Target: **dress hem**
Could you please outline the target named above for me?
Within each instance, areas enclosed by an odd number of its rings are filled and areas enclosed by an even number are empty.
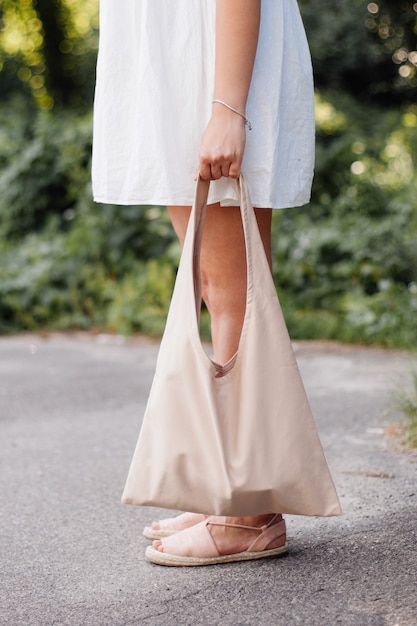
[[[192,206],[194,202],[189,200],[181,201],[168,201],[159,199],[145,201],[138,199],[111,199],[110,197],[94,196],[93,199],[95,203],[106,204],[110,204],[124,206]],[[310,195],[299,198],[301,199],[291,201],[287,203],[279,203],[272,205],[270,201],[266,201],[265,203],[257,202],[252,202],[252,206],[255,208],[269,208],[275,210],[279,210],[289,208],[295,208],[307,205],[310,201]],[[230,198],[222,200],[218,198],[212,199],[211,197],[209,204],[215,204],[219,203],[226,208],[229,206],[237,206],[239,200]]]

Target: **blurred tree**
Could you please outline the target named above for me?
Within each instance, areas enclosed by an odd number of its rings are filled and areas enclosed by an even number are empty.
[[[365,25],[372,34],[374,39],[379,45],[378,66],[382,69],[381,73],[383,77],[380,87],[381,91],[389,92],[393,91],[410,94],[417,86],[417,3],[412,0],[380,0],[376,2],[367,3],[367,15],[365,19]]]
[[[0,91],[0,97],[17,90],[31,94],[40,108],[48,109],[55,105],[63,106],[67,105],[86,106],[91,105],[94,76],[95,55],[97,46],[98,18],[98,0],[0,0],[0,17],[1,23],[0,46],[0,69],[2,76]]]
[[[334,87],[343,89],[357,97],[375,99],[389,104],[416,100],[417,74],[417,2],[413,0],[379,0],[375,2],[367,2],[362,0],[317,0],[313,4],[309,0],[299,0],[311,48],[317,87]]]
[[[355,96],[377,99],[389,104],[416,99],[417,79],[417,2],[413,0],[377,0],[371,3],[364,0],[299,0],[311,47],[317,86],[343,88]],[[98,27],[98,0],[0,0],[0,70],[1,74],[0,97],[16,89],[33,95],[40,108],[51,108],[54,104],[85,106],[91,104],[94,79],[94,69]]]
[[[66,44],[67,40],[66,25],[71,19],[70,12],[64,0],[35,0],[34,6],[42,26],[43,43],[42,50],[46,71],[46,85],[49,92],[57,104],[64,105],[70,104],[75,89],[75,78],[72,66],[65,62],[71,48]]]

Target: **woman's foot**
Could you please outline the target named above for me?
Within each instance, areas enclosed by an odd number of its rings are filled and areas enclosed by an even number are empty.
[[[157,522],[153,522],[151,526],[144,528],[143,535],[148,539],[154,540],[170,536],[181,531],[191,527],[207,519],[207,515],[195,513],[183,513],[175,517],[164,519]]]
[[[211,516],[198,524],[161,541],[154,541],[152,547],[147,548],[146,557],[152,562],[165,565],[202,565],[263,558],[282,554],[287,551],[285,523],[281,515],[270,514],[252,517],[223,517]]]

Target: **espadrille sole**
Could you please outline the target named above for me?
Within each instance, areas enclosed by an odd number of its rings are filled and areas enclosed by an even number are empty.
[[[172,566],[201,566],[244,561],[255,560],[279,556],[285,554],[288,550],[288,545],[284,544],[283,546],[269,550],[259,551],[250,551],[227,555],[208,557],[197,557],[179,556],[173,555],[156,550],[150,546],[146,549],[145,556],[151,562],[159,565]]]

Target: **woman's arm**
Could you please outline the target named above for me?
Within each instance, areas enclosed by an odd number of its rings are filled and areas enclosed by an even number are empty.
[[[244,114],[251,80],[258,38],[260,19],[260,0],[216,0],[216,50],[215,81],[213,98],[221,100]],[[220,103],[213,103],[212,115],[202,138],[200,153],[200,174],[203,179],[217,179],[223,176],[239,177],[245,145],[245,119]]]

